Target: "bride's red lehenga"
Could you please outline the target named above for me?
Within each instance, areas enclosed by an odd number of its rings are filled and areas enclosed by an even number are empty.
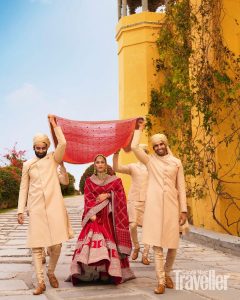
[[[103,280],[109,278],[114,283],[118,284],[130,279],[135,278],[134,274],[130,268],[128,257],[131,252],[131,242],[129,230],[125,193],[122,184],[121,179],[115,176],[109,176],[101,184],[96,175],[93,175],[86,179],[84,190],[84,198],[85,202],[82,220],[82,229],[79,236],[71,265],[71,279],[74,286],[82,281],[88,281]],[[96,201],[97,196],[103,193],[110,193],[112,197],[100,203]],[[97,217],[95,221],[91,221],[90,218],[96,214]]]

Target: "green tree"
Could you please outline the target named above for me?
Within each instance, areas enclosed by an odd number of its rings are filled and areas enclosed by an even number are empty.
[[[76,191],[74,186],[75,180],[74,176],[72,174],[68,173],[69,180],[69,184],[67,185],[62,185],[61,183],[61,190],[63,195],[66,196],[72,195],[76,194]]]

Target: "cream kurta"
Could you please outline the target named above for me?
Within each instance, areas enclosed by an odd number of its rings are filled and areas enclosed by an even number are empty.
[[[142,239],[143,243],[165,248],[170,248],[174,249],[178,248],[179,240],[179,212],[187,212],[185,184],[183,168],[180,160],[173,156],[168,154],[162,157],[155,154],[147,155],[142,149],[138,147],[141,131],[135,129],[134,137],[132,143],[132,149],[138,159],[145,164],[148,170],[148,183],[144,217],[143,220],[143,230]]]
[[[62,161],[66,146],[66,141],[60,127],[56,127],[54,130],[58,141],[58,145],[55,151],[48,154],[42,159],[37,158],[37,157],[27,161],[23,164],[22,176],[19,195],[18,206],[18,213],[23,213],[26,205],[29,212],[29,220],[27,246],[31,248],[36,247],[47,247],[61,243],[71,238],[73,234],[64,203],[61,191],[57,169],[58,165]]]
[[[134,163],[122,166],[117,164],[113,164],[114,171],[126,174],[131,175],[131,179],[132,181],[128,196],[128,201],[127,206],[128,208],[129,222],[136,222],[138,226],[142,226],[144,209],[145,209],[146,191],[147,187],[148,175],[147,169],[145,165],[139,162],[138,163]]]

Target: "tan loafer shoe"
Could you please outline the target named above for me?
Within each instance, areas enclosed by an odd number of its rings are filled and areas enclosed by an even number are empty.
[[[165,282],[166,288],[173,289],[174,288],[174,284],[170,276],[165,276]]]
[[[42,283],[39,283],[36,289],[34,290],[33,295],[39,295],[43,293],[46,289],[46,286],[44,282],[40,282]]]
[[[165,285],[163,284],[157,284],[159,285],[155,288],[154,293],[157,294],[164,294],[165,292]]]
[[[55,275],[53,274],[51,274],[47,273],[47,274],[49,281],[50,285],[54,288],[58,288],[59,287],[59,283]]]
[[[131,255],[132,260],[136,260],[138,257],[138,253],[139,255],[140,248],[135,248],[132,254],[132,257]]]

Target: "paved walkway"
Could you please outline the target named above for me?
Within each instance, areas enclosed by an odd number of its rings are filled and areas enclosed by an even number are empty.
[[[61,257],[57,267],[56,274],[60,282],[60,288],[56,289],[51,288],[47,281],[47,291],[42,295],[36,296],[32,296],[33,284],[37,280],[34,276],[30,250],[25,247],[27,224],[21,226],[16,223],[16,210],[11,211],[0,215],[0,299],[9,300],[27,300],[31,299],[44,300],[59,300],[66,299],[71,300],[104,299],[121,300],[174,299],[194,300],[207,299],[214,299],[219,300],[223,299],[240,300],[240,258],[186,241],[181,241],[181,246],[178,253],[175,265],[175,269],[178,273],[178,278],[174,272],[173,277],[175,281],[183,290],[171,290],[167,289],[165,295],[154,295],[153,290],[156,285],[154,267],[153,263],[149,266],[142,265],[140,261],[132,262],[131,265],[137,278],[118,286],[110,285],[82,284],[82,286],[74,287],[69,283],[63,281],[69,275],[69,268],[77,237],[80,230],[80,223],[83,204],[83,200],[80,196],[65,199],[66,205],[76,234],[74,239],[68,242],[63,245]],[[219,289],[223,288],[221,280],[224,279],[223,275],[228,277],[226,284],[227,290],[215,290],[216,281]],[[209,275],[211,278],[210,288],[205,289],[204,281],[208,280]],[[199,283],[201,288],[196,288]],[[151,259],[153,254],[151,250]]]

